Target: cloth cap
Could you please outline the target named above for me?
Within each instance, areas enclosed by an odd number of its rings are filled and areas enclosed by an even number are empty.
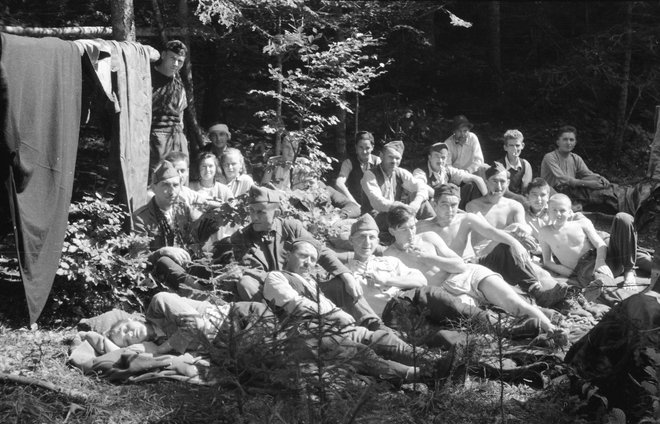
[[[451,183],[443,184],[434,189],[434,200],[438,200],[441,196],[446,195],[457,196],[460,200],[460,190],[455,184]]]
[[[249,204],[262,203],[279,203],[280,197],[277,191],[269,189],[264,187],[252,186],[249,191],[248,200],[249,198]]]
[[[465,126],[469,129],[473,128],[473,124],[469,121],[465,115],[458,115],[453,118],[453,126],[454,130],[458,129],[461,127]]]
[[[375,220],[370,214],[364,214],[355,221],[352,225],[350,231],[351,236],[357,232],[362,231],[374,230],[378,232],[379,229]]]
[[[230,134],[228,127],[226,124],[216,124],[209,127],[208,131],[209,133],[214,132],[216,132]]]
[[[448,150],[448,148],[447,144],[443,142],[439,142],[432,145],[429,150],[429,153],[434,152],[440,152],[443,150]]]
[[[404,145],[403,141],[399,140],[395,140],[388,143],[383,146],[383,149],[388,148],[392,149],[396,151],[400,154],[403,154],[404,150]]]
[[[179,177],[179,175],[173,164],[169,161],[164,161],[156,167],[153,173],[152,180],[152,184],[157,184],[162,181],[175,177]]]
[[[317,252],[317,256],[320,255],[321,247],[318,241],[314,239],[307,237],[299,237],[285,243],[285,250],[291,252],[296,245],[302,243],[307,243],[313,246]]]

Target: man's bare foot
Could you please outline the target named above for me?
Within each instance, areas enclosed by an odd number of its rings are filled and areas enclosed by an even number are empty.
[[[624,272],[623,277],[623,282],[622,287],[626,290],[635,290],[637,282],[636,281],[636,273],[634,269],[632,269]]]

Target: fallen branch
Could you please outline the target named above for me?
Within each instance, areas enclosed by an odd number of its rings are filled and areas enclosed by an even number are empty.
[[[47,381],[41,380],[35,378],[16,375],[12,374],[0,373],[0,381],[8,381],[19,384],[37,386],[63,395],[75,401],[82,403],[87,402],[88,398],[86,394],[56,386],[56,385]]]
[[[112,39],[112,27],[96,26],[66,27],[32,27],[10,26],[0,25],[0,31],[3,32],[16,35],[36,37],[48,37],[73,38],[77,39],[84,38],[97,38]],[[175,27],[165,29],[165,34],[169,37],[181,37],[186,35],[203,37],[211,39],[218,39],[218,34],[211,28],[185,28]],[[136,29],[136,36],[145,38],[154,37],[160,37],[161,33],[157,30],[145,27]]]

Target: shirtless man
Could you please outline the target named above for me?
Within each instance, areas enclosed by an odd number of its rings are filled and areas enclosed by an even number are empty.
[[[596,231],[592,223],[587,219],[572,220],[573,214],[571,200],[565,194],[555,194],[548,200],[548,212],[550,224],[542,227],[539,233],[543,259],[543,264],[546,268],[566,277],[575,276],[581,288],[594,289],[586,291],[585,298],[589,294],[596,298],[600,293],[600,286],[614,286],[614,275],[624,275],[624,285],[630,284],[634,279],[634,263],[637,247],[635,234],[619,232],[613,233],[610,238],[610,248],[603,240]]]
[[[481,215],[494,227],[508,232],[524,243],[529,251],[538,251],[538,245],[531,235],[532,231],[525,220],[525,211],[523,205],[515,200],[505,197],[508,190],[509,180],[509,174],[502,164],[496,163],[485,171],[488,194],[469,203],[466,208],[467,212]],[[541,284],[541,288],[532,290],[530,294],[543,306],[553,306],[565,298],[568,287],[565,283],[559,283],[545,270],[535,263],[531,262],[534,273]],[[478,233],[472,233],[472,244],[478,257],[486,256],[498,243],[489,239]]]
[[[436,220],[418,221],[417,226],[417,233],[432,231],[439,235],[451,250],[460,255],[469,262],[478,263],[498,273],[510,284],[517,284],[525,291],[533,296],[538,297],[535,292],[544,288],[537,277],[531,262],[528,251],[517,239],[507,232],[494,227],[480,215],[459,210],[460,194],[458,187],[452,184],[445,184],[440,186],[435,190],[433,203],[436,211]],[[486,239],[492,240],[496,243],[485,256],[475,255],[470,238],[472,234],[477,234]],[[549,306],[547,302],[543,301],[541,306]]]
[[[446,245],[440,236],[432,232],[416,234],[416,220],[411,210],[404,206],[396,206],[388,214],[389,230],[395,239],[394,243],[385,250],[384,255],[397,257],[408,267],[420,269],[427,278],[429,286],[443,288],[456,299],[454,305],[463,315],[472,316],[478,313],[480,306],[490,303],[503,309],[514,316],[525,316],[537,319],[540,329],[550,333],[556,329],[541,310],[525,301],[498,274],[481,265],[464,263],[461,257]]]

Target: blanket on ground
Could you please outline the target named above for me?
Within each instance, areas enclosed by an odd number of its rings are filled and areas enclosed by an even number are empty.
[[[130,347],[123,348],[110,352],[106,351],[103,333],[119,320],[127,318],[144,319],[142,316],[118,310],[113,310],[97,317],[82,320],[77,328],[88,331],[80,331],[73,341],[69,356],[69,363],[80,369],[86,374],[97,374],[114,382],[124,382],[133,383],[151,381],[164,378],[182,381],[193,384],[209,385],[215,382],[211,372],[210,362],[207,357],[190,353],[186,353],[182,355],[160,355],[156,356]],[[145,345],[155,347],[153,343],[145,342]]]

